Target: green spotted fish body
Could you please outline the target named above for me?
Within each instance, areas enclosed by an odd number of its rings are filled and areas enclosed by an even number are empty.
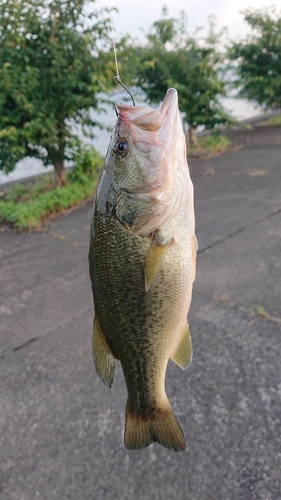
[[[185,140],[178,110],[177,91],[169,88],[159,111],[146,106],[131,106],[121,103],[117,106],[118,118],[111,139],[106,158],[105,165],[95,198],[92,221],[89,259],[95,310],[93,333],[93,353],[96,370],[102,381],[110,388],[119,359],[124,373],[128,394],[124,442],[128,449],[142,448],[156,441],[168,448],[180,451],[185,449],[185,441],[182,431],[165,393],[165,376],[168,360],[171,359],[183,369],[190,365],[192,354],[192,348],[187,319],[195,273],[195,266],[197,246],[195,235],[193,188],[186,161]]]

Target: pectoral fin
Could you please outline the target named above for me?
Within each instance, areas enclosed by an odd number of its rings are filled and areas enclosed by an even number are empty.
[[[92,345],[94,362],[97,374],[104,384],[111,388],[113,382],[114,376],[117,366],[117,358],[113,355],[111,350],[108,344],[101,326],[97,315],[95,315],[93,329]]]
[[[187,321],[183,330],[177,347],[175,351],[171,357],[171,360],[183,369],[185,369],[189,367],[191,363],[192,359],[192,343],[189,328],[188,322]]]
[[[159,242],[154,239],[149,250],[146,260],[145,267],[145,283],[146,291],[148,291],[152,285],[153,281],[161,267],[167,253],[170,242],[163,244],[159,244]]]

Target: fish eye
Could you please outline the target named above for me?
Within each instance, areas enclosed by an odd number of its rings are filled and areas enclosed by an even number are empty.
[[[129,146],[128,141],[124,138],[120,138],[115,144],[113,149],[115,154],[118,156],[124,156],[128,151]]]

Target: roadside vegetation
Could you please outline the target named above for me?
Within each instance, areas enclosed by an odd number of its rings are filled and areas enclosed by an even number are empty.
[[[281,126],[281,114],[277,114],[269,118],[264,121],[260,122],[260,125],[265,126]]]
[[[203,158],[221,154],[227,151],[231,146],[231,142],[220,130],[216,130],[209,133],[210,134],[198,136],[197,140],[194,144],[190,144],[190,145],[187,149],[187,153],[189,157],[198,157]]]
[[[64,186],[57,186],[54,175],[48,174],[41,176],[38,180],[14,184],[8,188],[0,198],[0,222],[5,222],[20,230],[31,230],[41,226],[45,220],[56,213],[61,212],[81,203],[83,201],[93,197],[99,178],[103,163],[101,155],[92,147],[86,148],[75,158],[76,162],[72,171],[66,174],[66,181]]]

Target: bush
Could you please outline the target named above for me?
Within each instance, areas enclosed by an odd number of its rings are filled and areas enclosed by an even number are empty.
[[[68,179],[72,182],[84,182],[88,180],[88,176],[100,171],[103,159],[100,153],[91,145],[82,146],[77,154],[74,159],[75,165],[72,172],[68,174]]]
[[[220,130],[215,130],[207,135],[199,137],[197,142],[189,148],[191,153],[198,152],[203,152],[207,154],[213,153],[214,154],[221,152],[223,152],[228,149],[231,144],[231,142],[227,137],[222,134]]]
[[[8,191],[0,202],[0,222],[8,222],[20,230],[27,229],[34,229],[40,225],[45,219],[53,214],[58,213],[78,204],[82,201],[93,196],[97,185],[102,165],[102,157],[93,147],[89,146],[83,149],[77,157],[77,161],[72,172],[68,174],[68,180],[67,185],[60,187],[55,186],[54,178],[50,175],[43,175],[35,182],[26,182],[22,184],[18,183],[11,186]]]

